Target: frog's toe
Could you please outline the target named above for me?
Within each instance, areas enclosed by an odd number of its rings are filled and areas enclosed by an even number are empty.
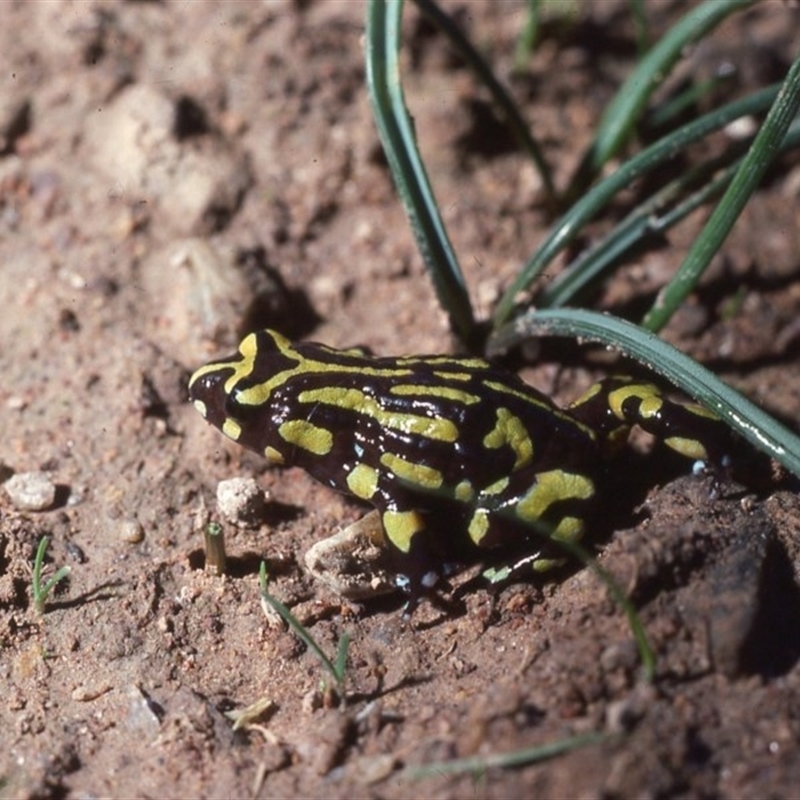
[[[403,608],[402,616],[405,621],[410,620],[414,612],[424,599],[437,609],[452,616],[464,612],[461,602],[454,602],[452,585],[442,573],[431,570],[420,576],[418,580],[413,580],[406,575],[398,575],[396,579],[397,586],[407,594],[408,598]]]
[[[407,595],[408,599],[403,610],[403,618],[410,618],[422,599],[436,595],[436,588],[442,578],[436,570],[430,570],[418,576],[414,576],[403,573],[398,574],[395,579],[396,586]]]

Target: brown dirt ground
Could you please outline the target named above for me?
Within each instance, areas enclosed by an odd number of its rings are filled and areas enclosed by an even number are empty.
[[[294,470],[279,471],[222,439],[187,403],[186,376],[211,354],[228,350],[248,318],[335,345],[362,343],[381,353],[449,351],[450,339],[382,159],[368,107],[362,59],[364,6],[349,0],[163,3],[54,0],[0,4],[0,342],[0,460],[6,473],[45,470],[58,488],[55,509],[24,513],[0,499],[0,795],[19,797],[177,796],[444,797],[789,797],[800,788],[800,593],[798,589],[800,509],[795,493],[776,489],[757,495],[732,486],[711,500],[707,479],[659,479],[659,459],[630,455],[617,467],[619,524],[600,557],[634,601],[658,658],[656,681],[644,686],[627,619],[592,572],[580,569],[552,581],[465,592],[463,613],[446,614],[424,604],[411,626],[402,624],[397,600],[345,605],[302,573],[302,555],[309,545],[363,511]],[[432,180],[479,309],[484,315],[550,224],[535,174],[497,127],[481,91],[445,42],[408,7],[407,90]],[[670,327],[667,335],[784,419],[796,420],[800,399],[797,331],[800,173],[796,159],[784,161],[741,219],[705,288]],[[625,2],[585,3],[574,26],[549,25],[527,75],[511,82],[564,185],[589,140],[592,126],[636,55]],[[735,67],[727,92],[742,92],[780,78],[800,43],[797,10],[771,1],[730,22],[688,56],[679,72],[709,75],[725,63]],[[266,522],[253,531],[227,527],[230,575],[206,575],[197,517],[222,478],[254,475],[271,496]],[[272,625],[260,609],[257,572],[262,557],[270,563],[274,588],[331,653],[343,632],[352,635],[347,709],[332,704],[320,665],[290,633]],[[412,780],[405,769],[457,757],[503,753],[592,731],[608,735],[602,741],[536,766]],[[611,308],[636,307],[675,268],[700,223],[695,218],[608,286],[600,303]],[[447,3],[502,75],[508,75],[523,2]],[[584,352],[548,345],[525,377],[560,400],[572,399],[597,373]],[[70,564],[71,578],[39,618],[29,596],[33,552],[43,534],[51,536],[51,566]],[[255,726],[234,732],[226,713],[264,698],[275,705]],[[686,4],[646,4],[660,31]]]

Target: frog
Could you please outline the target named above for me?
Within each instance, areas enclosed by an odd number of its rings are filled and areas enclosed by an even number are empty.
[[[621,376],[605,377],[564,408],[514,373],[477,357],[444,355],[376,356],[360,348],[338,349],[316,342],[293,342],[275,330],[263,329],[245,335],[235,353],[199,367],[189,379],[189,396],[198,412],[229,439],[279,465],[300,467],[321,483],[369,504],[377,511],[396,586],[407,594],[406,616],[460,564],[470,564],[498,551],[535,573],[548,571],[565,559],[559,543],[579,543],[602,499],[601,477],[609,460],[624,446],[633,425],[643,429],[695,464],[695,469],[727,463],[731,432],[713,412],[689,400],[672,398],[651,381]]]

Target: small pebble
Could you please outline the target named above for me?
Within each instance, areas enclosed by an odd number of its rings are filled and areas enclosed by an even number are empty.
[[[72,699],[79,702],[89,702],[98,698],[111,690],[112,686],[102,680],[99,684],[86,684],[76,687],[71,694]]]
[[[360,785],[371,785],[382,781],[388,778],[396,768],[398,763],[397,757],[393,754],[381,754],[370,756],[364,756],[357,758],[347,765],[347,773],[356,779]]]
[[[56,494],[56,486],[50,479],[47,473],[39,471],[15,474],[2,485],[14,506],[20,510],[38,511],[48,509],[54,505]]]
[[[240,477],[222,481],[217,486],[217,504],[220,514],[228,521],[236,525],[245,526],[258,523],[263,519],[265,507],[265,496],[264,492],[253,478],[244,478]]]
[[[126,721],[127,727],[140,736],[153,737],[158,733],[164,713],[162,707],[150,698],[140,687],[133,685],[128,690],[129,711]]]
[[[137,544],[143,542],[145,535],[144,528],[137,518],[130,518],[122,521],[120,527],[120,538],[125,542],[131,544]]]

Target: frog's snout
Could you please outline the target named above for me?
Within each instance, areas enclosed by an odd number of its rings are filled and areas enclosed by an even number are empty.
[[[227,416],[225,408],[226,394],[224,385],[227,374],[220,371],[209,371],[205,368],[201,368],[192,375],[189,382],[189,393],[191,402],[200,414],[211,424],[220,428]]]

